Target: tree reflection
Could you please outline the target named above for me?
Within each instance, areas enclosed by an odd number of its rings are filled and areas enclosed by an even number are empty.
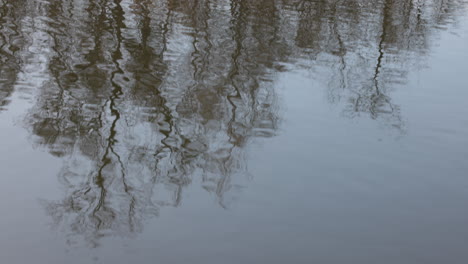
[[[24,1],[16,1],[12,2],[8,1],[0,1],[0,113],[9,104],[10,100],[9,98],[14,90],[14,85],[17,80],[17,76],[20,70],[21,61],[17,55],[18,51],[23,47],[24,43],[20,36],[19,29],[19,21],[24,15],[24,9],[20,8],[24,5]]]
[[[40,73],[35,103],[26,120],[36,145],[45,147],[54,155],[64,160],[59,178],[67,190],[62,201],[46,202],[47,211],[56,223],[74,238],[83,238],[90,246],[98,246],[102,236],[129,236],[142,230],[143,219],[158,215],[161,206],[179,206],[183,201],[183,191],[196,178],[201,180],[202,188],[211,193],[221,207],[227,207],[248,174],[245,159],[246,146],[257,137],[273,137],[277,131],[279,119],[277,95],[273,86],[276,74],[290,67],[325,68],[321,77],[327,81],[330,103],[344,103],[346,116],[366,115],[373,119],[380,119],[399,130],[404,129],[400,108],[391,98],[391,91],[406,81],[406,76],[413,65],[429,51],[431,34],[447,25],[464,6],[462,1],[418,1],[412,0],[348,1],[328,0],[306,1],[301,0],[263,1],[229,0],[158,1],[146,0],[48,0],[47,4],[31,2],[28,14],[18,14],[19,1],[3,1],[0,9],[2,45],[0,50],[2,81],[7,80],[0,90],[0,106],[4,105],[16,85],[21,68],[48,65]],[[22,65],[15,52],[19,49],[18,32],[35,32],[29,39],[29,48],[37,44],[50,48],[38,58]],[[39,54],[22,48],[22,56]]]

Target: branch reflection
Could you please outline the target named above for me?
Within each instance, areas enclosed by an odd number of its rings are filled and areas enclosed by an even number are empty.
[[[406,83],[409,71],[428,54],[433,34],[447,27],[465,7],[464,2],[455,0],[381,0],[377,1],[303,0],[262,1],[228,0],[157,1],[151,0],[57,0],[35,1],[1,0],[0,5],[0,86],[0,111],[7,105],[14,90],[21,88],[35,89],[34,106],[29,111],[26,121],[36,145],[46,148],[53,155],[64,160],[58,178],[66,188],[66,196],[60,201],[46,202],[46,207],[55,224],[70,234],[72,240],[82,238],[91,246],[98,246],[100,238],[107,236],[129,236],[142,230],[144,219],[157,216],[161,207],[168,206],[178,207],[182,202],[184,190],[196,178],[202,181],[201,187],[211,193],[221,207],[227,207],[248,177],[245,156],[248,143],[259,137],[274,137],[279,126],[279,105],[274,83],[278,73],[299,68],[320,72],[328,88],[330,103],[342,105],[346,116],[353,117],[363,115],[383,122],[400,131],[405,129],[401,109],[391,96],[392,90]]]

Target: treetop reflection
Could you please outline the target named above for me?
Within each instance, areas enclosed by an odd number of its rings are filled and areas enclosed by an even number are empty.
[[[464,1],[453,0],[306,1],[294,0],[270,1],[218,0],[183,1],[125,0],[58,0],[36,1],[0,0],[0,86],[0,112],[6,108],[15,90],[33,94],[35,99],[25,121],[33,137],[34,144],[46,148],[53,155],[64,159],[58,178],[66,188],[66,196],[60,201],[44,203],[56,226],[61,226],[74,238],[83,238],[91,246],[98,246],[100,237],[112,235],[130,235],[142,230],[144,218],[157,216],[161,207],[180,205],[183,201],[183,192],[196,176],[201,178],[202,187],[213,195],[220,206],[228,207],[231,199],[245,183],[248,174],[245,157],[248,143],[258,137],[267,138],[275,136],[280,120],[280,107],[273,82],[282,71],[297,69],[322,69],[325,74],[319,77],[327,83],[329,102],[340,106],[348,117],[363,116],[379,120],[400,131],[404,131],[403,110],[391,97],[391,90],[406,82],[407,73],[430,51],[431,36],[455,21],[457,13],[465,9]]]

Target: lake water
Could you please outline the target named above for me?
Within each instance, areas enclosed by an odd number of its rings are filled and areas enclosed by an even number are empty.
[[[235,263],[321,263],[464,264],[468,262],[468,4],[467,0],[252,0],[0,0],[0,264],[168,263]]]

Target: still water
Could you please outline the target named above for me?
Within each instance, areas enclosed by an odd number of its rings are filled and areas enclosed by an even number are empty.
[[[166,263],[399,263],[468,263],[468,2],[464,0],[261,0],[257,1],[231,0],[0,0],[0,264]]]

